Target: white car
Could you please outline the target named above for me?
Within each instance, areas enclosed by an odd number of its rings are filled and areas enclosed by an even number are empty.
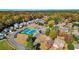
[[[4,34],[0,33],[0,39],[3,39],[5,37]]]
[[[6,28],[3,30],[5,33],[9,32],[9,30],[10,29]]]
[[[22,23],[20,23],[19,26],[21,28],[25,25]]]
[[[18,29],[19,28],[19,24],[17,23],[14,24],[14,29]]]

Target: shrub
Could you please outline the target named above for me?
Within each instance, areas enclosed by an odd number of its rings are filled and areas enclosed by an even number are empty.
[[[70,50],[74,50],[74,45],[71,43],[68,44],[68,49]]]

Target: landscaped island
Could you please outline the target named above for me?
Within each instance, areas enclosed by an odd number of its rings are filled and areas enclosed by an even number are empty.
[[[0,14],[0,50],[72,50],[79,49],[79,11],[77,10],[68,10],[70,11],[62,10],[64,11],[60,10],[62,11],[1,11]]]

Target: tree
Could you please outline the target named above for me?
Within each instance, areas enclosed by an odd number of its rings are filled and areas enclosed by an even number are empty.
[[[64,37],[65,37],[65,41],[68,43],[72,43],[74,39],[74,37],[73,36],[69,34],[65,34]]]
[[[21,16],[18,16],[17,22],[19,23],[24,21],[23,20]]]
[[[50,30],[46,30],[45,34],[48,35],[49,35]]]
[[[2,30],[4,26],[2,25],[4,24],[0,23],[0,32]]]
[[[35,47],[33,44],[33,43],[36,38],[31,35],[29,35],[29,38],[27,40],[26,47],[30,49],[33,49],[34,51]]]
[[[35,46],[35,48],[36,50],[40,50],[40,43],[37,43]]]
[[[53,39],[55,39],[57,36],[57,32],[55,30],[51,30],[49,33],[49,36]]]
[[[48,22],[48,18],[44,18],[44,21],[47,22]]]
[[[48,23],[49,27],[52,27],[55,23],[55,21],[54,20],[50,20]]]
[[[34,19],[33,18],[32,16],[29,16],[29,19],[30,21]]]
[[[59,24],[57,23],[61,21],[61,18],[59,17],[55,17],[54,19],[56,24]]]
[[[6,28],[7,27],[11,25],[13,21],[11,20],[13,19],[7,19],[5,23]]]
[[[48,19],[48,21],[54,20],[54,17],[50,16]]]
[[[73,35],[75,41],[79,42],[79,36]]]
[[[68,49],[70,50],[74,50],[74,45],[71,43],[68,44]]]

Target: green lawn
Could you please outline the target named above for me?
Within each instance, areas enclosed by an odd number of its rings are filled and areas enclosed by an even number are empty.
[[[0,40],[0,50],[13,50],[12,46],[11,48],[7,41],[5,38],[4,40]]]

